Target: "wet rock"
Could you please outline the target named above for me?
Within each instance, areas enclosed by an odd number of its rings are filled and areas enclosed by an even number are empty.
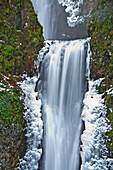
[[[103,76],[102,72],[97,72],[96,75],[97,80],[98,79],[103,77]]]

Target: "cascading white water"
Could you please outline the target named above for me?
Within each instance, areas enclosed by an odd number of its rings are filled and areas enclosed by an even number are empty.
[[[85,74],[85,61],[86,53],[85,44],[87,40],[75,40],[77,41],[64,42],[60,42],[56,41],[50,46],[49,51],[46,56],[42,64],[43,68],[45,67],[45,74],[42,69],[43,77],[47,77],[42,84],[43,88],[42,93],[42,100],[44,104],[45,116],[46,117],[45,124],[45,153],[44,170],[78,170],[80,165],[80,157],[79,153],[80,149],[80,145],[81,123],[81,115],[80,117],[82,106],[82,101],[84,92]]]
[[[55,34],[56,30],[55,32],[54,25],[56,20],[57,20],[58,16],[56,13],[56,16],[54,12],[52,12],[56,9],[55,8],[54,2],[57,0],[40,0],[42,1],[38,0],[39,1],[35,0],[31,0],[34,6],[34,9],[37,14],[38,12],[38,16],[39,20],[40,21],[44,28],[44,37],[47,39],[49,39],[49,36]],[[42,13],[43,11],[43,15]],[[51,26],[51,30],[50,28]]]
[[[80,6],[82,5],[83,1],[84,0],[75,0],[77,1],[69,0],[46,0],[31,0],[32,4],[33,2],[34,9],[38,16],[38,19],[42,26],[43,26],[44,38],[47,40],[74,40],[80,38],[86,38],[87,36],[86,26],[87,25],[83,24],[83,20],[84,20],[82,16],[79,16],[80,10]],[[68,26],[70,25],[71,27]]]
[[[38,59],[42,62],[40,79],[36,82],[37,78],[29,78],[20,85],[26,95],[25,100],[25,105],[26,109],[25,117],[27,124],[27,150],[24,158],[20,160],[19,167],[16,169],[23,170],[37,170],[39,166],[41,170],[80,170],[99,170],[104,169],[106,170],[112,167],[113,160],[107,159],[105,152],[107,150],[102,136],[110,127],[107,126],[106,111],[101,100],[101,96],[97,95],[97,92],[95,88],[98,83],[89,82],[89,90],[85,95],[83,111],[82,110],[82,102],[85,90],[86,70],[88,79],[89,77],[89,54],[87,57],[87,51],[90,51],[88,43],[88,50],[86,45],[89,41],[89,39],[84,40],[64,41],[46,41],[46,45],[40,52]],[[83,2],[83,0],[76,0],[76,2],[69,0],[31,0],[34,6],[35,11],[39,16],[39,20],[44,28],[44,35],[45,39],[58,39],[67,40],[87,37],[86,28],[82,24],[73,29],[68,27],[65,19],[67,18],[68,23],[71,27],[77,25],[83,21],[83,17],[79,16],[80,6]],[[43,133],[43,126],[40,109],[41,105],[41,100],[43,105],[44,136],[44,142],[41,146],[41,141]],[[38,95],[40,99],[36,101],[37,92],[34,92],[35,83],[39,85],[35,89],[38,90]],[[82,126],[82,120],[84,121],[85,129],[81,136]],[[70,16],[65,15],[63,5],[66,7],[65,11],[69,12]],[[82,151],[80,152],[80,135],[81,137],[81,147]],[[40,166],[38,162],[41,158],[42,155]],[[43,155],[42,152],[42,146],[43,144]],[[80,159],[80,154],[81,152],[81,162]],[[46,53],[45,59],[43,58]],[[62,7],[58,4],[62,4]],[[85,66],[87,61],[87,67]]]

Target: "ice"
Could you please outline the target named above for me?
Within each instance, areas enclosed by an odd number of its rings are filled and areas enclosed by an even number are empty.
[[[70,0],[58,0],[59,4],[63,4],[61,5],[66,7],[65,12],[68,13],[69,13],[69,17],[67,17],[67,22],[70,27],[75,27],[77,24],[85,22],[84,21],[84,16],[81,16],[79,15],[81,11],[80,10],[81,5],[83,4],[83,0],[78,0],[74,1]]]
[[[81,155],[82,161],[81,170],[93,170],[97,169],[99,170],[101,169],[106,170],[109,168],[107,163],[108,163],[107,157],[106,155],[107,149],[105,143],[105,136],[107,131],[109,131],[109,127],[110,128],[107,123],[106,112],[107,114],[107,109],[105,105],[103,104],[102,95],[97,93],[96,86],[98,86],[102,80],[103,79],[98,79],[100,80],[93,81],[89,81],[89,90],[85,95],[84,102],[83,100],[84,105],[82,113],[82,120],[84,121],[85,125],[85,130],[84,130],[82,135],[81,136],[82,145],[81,146],[82,150]]]
[[[37,81],[37,77],[31,77],[33,78],[27,77],[25,78],[27,79],[20,83],[20,86],[25,94],[25,98],[24,102],[25,108],[27,108],[26,112],[24,113],[24,117],[26,121],[26,126],[27,134],[26,132],[27,140],[27,150],[25,155],[23,159],[21,159],[18,167],[17,170],[19,169],[23,169],[27,170],[28,169],[33,170],[37,170],[38,168],[38,159],[39,161],[42,154],[42,150],[39,145],[40,145],[42,139],[43,131],[43,123],[41,119],[41,114],[40,110],[41,104],[41,100],[36,100],[37,92],[34,92],[35,86]]]

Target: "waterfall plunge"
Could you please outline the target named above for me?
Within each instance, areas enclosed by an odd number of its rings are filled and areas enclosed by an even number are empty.
[[[80,112],[81,114],[82,101],[84,92],[85,74],[85,60],[86,55],[85,44],[86,40],[75,40],[77,41],[63,42],[53,42],[50,47],[48,52],[42,64],[42,77],[46,79],[43,81],[40,89],[43,89],[41,93],[42,95],[42,100],[44,104],[44,117],[46,117],[45,124],[45,153],[44,170],[78,170],[80,165],[80,154],[79,156],[80,147],[81,121]],[[38,83],[40,84],[41,79]]]
[[[78,0],[75,2],[74,2],[71,0],[65,1],[63,5],[63,1],[65,0],[31,0],[31,1],[33,4],[35,12],[37,13],[39,22],[40,22],[43,27],[44,37],[47,40],[73,40],[87,37],[87,30],[86,25],[81,21],[83,20],[81,16],[79,17],[80,10],[79,8],[83,1],[84,0]],[[72,27],[69,27],[69,25],[73,25]],[[67,24],[67,19],[68,21],[68,23]],[[71,24],[68,25],[68,24],[69,23]]]

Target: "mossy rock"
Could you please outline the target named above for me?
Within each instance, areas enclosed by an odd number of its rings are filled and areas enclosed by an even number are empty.
[[[91,79],[93,79],[95,80],[101,77],[104,77],[104,80],[103,80],[98,88],[98,92],[102,94],[105,100],[105,104],[107,107],[107,112],[108,124],[112,126],[111,127],[112,129],[106,134],[108,137],[106,140],[106,144],[109,152],[107,156],[113,158],[113,111],[112,113],[113,105],[113,99],[112,95],[107,93],[107,92],[109,89],[113,89],[113,23],[113,11],[111,7],[112,5],[113,7],[113,1],[109,0],[99,0],[98,4],[97,9],[94,14],[88,26],[88,31],[89,35],[91,38],[91,49],[92,53],[91,60]]]
[[[18,160],[24,156],[26,148],[26,139],[23,131],[25,124],[23,117],[24,108],[23,104],[23,100],[20,100],[20,96],[23,95],[20,88],[17,84],[17,82],[22,80],[21,76],[24,72],[29,76],[35,75],[36,68],[34,68],[34,61],[37,60],[37,55],[40,49],[42,48],[44,39],[42,33],[43,35],[43,29],[38,21],[30,0],[4,0],[0,2],[0,60],[0,88],[4,89],[0,94],[0,132],[1,130],[0,137],[1,137],[0,142],[0,147],[2,150],[0,157],[0,169],[13,169],[17,166]]]
[[[4,0],[2,4],[1,5],[0,24],[1,30],[0,34],[0,38],[2,41],[0,53],[1,57],[0,62],[1,67],[0,70],[3,74],[7,74],[8,76],[9,72],[12,76],[14,74],[19,75],[24,73],[25,72],[29,75],[33,75],[34,71],[32,61],[28,72],[27,60],[28,56],[32,60],[36,60],[36,56],[39,50],[43,45],[44,37],[43,39],[42,31],[42,27],[38,21],[37,18],[36,14],[35,14],[31,3],[30,0],[18,0],[10,1]],[[21,66],[20,68],[20,64],[21,62]]]

